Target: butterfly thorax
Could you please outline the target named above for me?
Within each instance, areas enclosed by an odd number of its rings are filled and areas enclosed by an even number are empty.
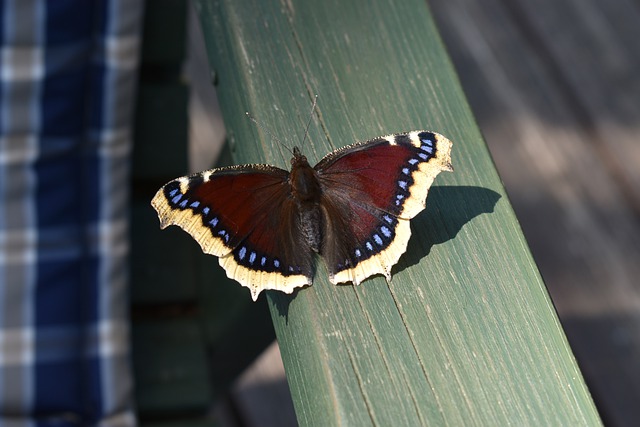
[[[289,179],[293,195],[296,200],[301,203],[320,203],[321,188],[316,171],[310,166],[305,156],[301,154],[298,148],[294,146],[294,156],[291,160],[292,166]]]
[[[298,207],[300,218],[300,223],[303,235],[306,241],[314,251],[319,252],[322,240],[322,217],[320,203],[322,190],[318,179],[317,172],[309,164],[305,156],[300,153],[298,147],[294,147],[294,156],[291,160],[292,167],[289,178],[289,182],[291,186],[291,193]]]

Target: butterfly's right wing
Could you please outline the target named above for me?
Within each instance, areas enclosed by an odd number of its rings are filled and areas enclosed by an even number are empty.
[[[415,131],[385,136],[342,148],[326,156],[315,167],[318,174],[323,192],[321,205],[325,215],[325,227],[322,252],[333,283],[350,282],[357,284],[373,274],[383,274],[389,281],[391,268],[405,251],[411,234],[409,220],[424,209],[428,191],[435,177],[442,171],[452,171],[450,154],[452,143],[442,135],[427,131]]]
[[[229,277],[249,288],[254,300],[263,289],[274,289],[290,293],[297,287],[311,284],[313,275],[313,255],[301,232],[300,218],[297,207],[290,196],[290,188],[287,171],[266,165],[246,165],[215,169],[176,179],[168,183],[157,192],[152,201],[152,205],[158,213],[162,229],[172,224],[177,225],[191,235],[200,245],[204,252],[220,257],[219,261]]]

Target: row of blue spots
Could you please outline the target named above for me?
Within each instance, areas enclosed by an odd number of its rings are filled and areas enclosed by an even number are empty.
[[[222,240],[223,238],[225,243],[229,243],[229,241],[231,238],[228,231],[223,228],[221,228],[218,232],[218,237],[219,235]],[[211,232],[213,233],[213,229],[217,226],[220,221],[217,216],[214,216],[208,223],[211,227]],[[206,214],[210,213],[209,212],[209,208],[204,208],[201,212],[207,211]]]
[[[376,245],[381,249],[385,247],[385,240],[392,242],[393,233],[392,229],[383,224],[379,229],[379,233],[377,232],[374,233],[371,238]],[[367,240],[364,245],[368,252],[373,253],[374,249],[374,245],[371,241]],[[360,258],[364,255],[360,248],[356,248],[354,252],[356,258]],[[389,215],[384,215],[383,219],[391,225],[394,221]],[[384,240],[380,235],[381,233],[384,238]]]
[[[172,182],[174,183],[168,184],[174,188],[168,187],[166,191],[168,191],[167,196],[173,205],[183,209],[187,209],[187,206],[197,212],[201,206],[201,202],[197,200],[191,201],[189,199],[185,194],[181,193],[177,182]],[[209,207],[206,206],[201,209],[203,224],[208,225],[215,237],[222,239],[227,245],[231,238],[231,237],[228,231],[224,229],[214,230],[218,225],[220,221],[218,217],[216,216],[208,220],[209,215],[211,211]]]
[[[252,251],[247,255],[248,250],[247,250],[246,246],[242,246],[239,250],[237,256],[238,260],[244,262],[248,257],[248,263],[250,266],[254,266],[258,258],[258,254],[254,251]],[[268,261],[267,256],[261,256],[259,263],[261,267],[267,267]],[[280,268],[281,264],[280,259],[274,258],[272,262],[272,267],[276,269]],[[292,272],[301,270],[298,267],[297,269],[292,266],[289,266],[289,271]]]
[[[416,155],[423,161],[427,161],[433,155],[434,151],[434,144],[432,140],[423,136],[424,135],[430,135],[427,133],[421,133],[419,135],[421,143],[420,150],[425,152],[420,152]],[[415,158],[408,159],[408,164],[414,166],[421,161]],[[409,171],[406,167],[402,170],[405,175],[410,175]]]
[[[230,239],[230,235],[227,230],[221,229],[217,231],[217,236],[224,240],[225,243],[229,243]],[[216,228],[220,221],[218,217],[212,217],[207,223],[210,227],[213,234],[214,228]],[[210,212],[210,208],[204,207],[202,210],[203,215],[207,217]],[[196,201],[189,206],[195,209],[199,207],[200,203]]]
[[[420,150],[424,151],[426,153],[419,153],[417,156],[426,161],[427,160],[432,156],[434,151],[433,143],[434,142],[429,139],[425,138],[420,139],[422,143],[420,147]]]
[[[185,195],[179,192],[179,188],[176,187],[170,190],[168,194],[168,198],[170,198],[172,204],[178,206],[183,209],[186,208],[189,203],[189,199],[185,197],[183,200],[183,198]],[[192,208],[196,208],[200,205],[200,201],[193,201],[189,206]]]
[[[434,148],[433,141],[425,136],[430,134],[425,132],[418,134],[421,142],[420,149],[421,151],[417,153],[417,157],[412,157],[407,160],[407,163],[412,167],[402,167],[402,174],[408,177],[407,179],[399,179],[397,183],[400,190],[397,195],[396,193],[395,206],[400,207],[404,204],[404,200],[407,196],[413,181],[411,178],[412,171],[416,169],[418,164],[422,161],[428,161],[433,156]]]

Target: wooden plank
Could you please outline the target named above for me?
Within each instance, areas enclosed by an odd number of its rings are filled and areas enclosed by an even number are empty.
[[[526,1],[521,3],[498,1],[430,0],[435,16],[500,171],[575,352],[605,420],[612,425],[634,425],[640,417],[640,367],[640,291],[637,286],[640,269],[640,225],[634,196],[624,182],[637,180],[638,129],[634,125],[640,118],[640,106],[637,102],[637,43],[629,43],[633,28],[637,34],[637,8],[623,1],[597,2],[560,1],[536,3],[535,11]]]
[[[413,425],[435,424],[470,425],[534,424],[599,425],[599,420],[495,170],[423,2],[409,1],[391,5],[381,1],[321,2],[201,1],[195,3],[202,21],[211,65],[217,76],[221,105],[236,158],[240,162],[270,162],[285,166],[287,154],[243,118],[244,110],[252,111],[266,125],[292,145],[302,140],[305,118],[314,93],[320,93],[319,109],[309,133],[311,141],[304,151],[313,159],[318,159],[333,147],[395,131],[424,128],[440,131],[454,140],[455,174],[439,177],[425,213],[411,222],[414,235],[404,258],[399,262],[391,285],[378,277],[358,287],[329,285],[321,265],[314,285],[291,296],[269,293],[273,318],[300,424]]]

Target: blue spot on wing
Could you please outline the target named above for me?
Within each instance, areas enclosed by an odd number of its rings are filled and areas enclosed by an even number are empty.
[[[421,146],[421,150],[425,151],[430,154],[433,154],[433,148],[430,146]]]
[[[422,143],[427,145],[429,146],[433,146],[433,141],[429,140],[431,139],[421,139],[421,141]]]

